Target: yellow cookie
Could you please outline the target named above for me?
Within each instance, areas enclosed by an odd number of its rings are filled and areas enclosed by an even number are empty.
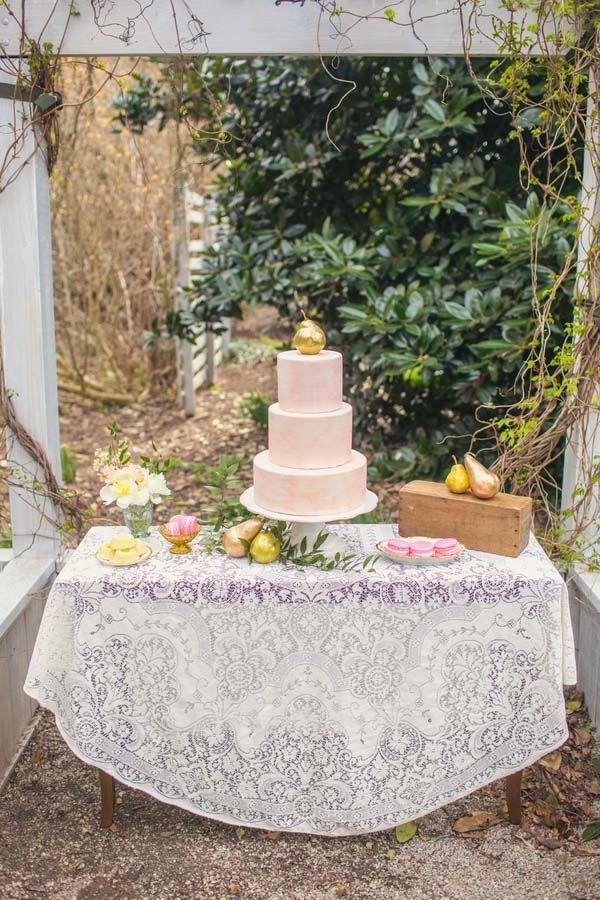
[[[114,562],[119,563],[134,563],[138,561],[139,557],[136,551],[132,548],[133,549],[120,550],[116,550],[114,554]]]
[[[108,543],[111,548],[116,551],[119,550],[129,550],[135,548],[135,539],[130,535],[126,533],[120,533],[113,536]]]
[[[145,554],[147,550],[147,546],[144,542],[140,540],[135,540],[135,549],[138,555],[141,556]]]
[[[104,543],[99,550],[99,555],[101,559],[108,561],[112,561],[114,556],[114,551],[110,547],[108,543]]]

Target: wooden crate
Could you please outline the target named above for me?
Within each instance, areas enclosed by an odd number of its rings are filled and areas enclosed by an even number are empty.
[[[452,494],[444,484],[422,481],[412,481],[400,489],[398,524],[400,536],[454,537],[469,549],[515,557],[519,555],[528,543],[532,517],[532,502],[530,498],[501,493],[489,500],[480,500],[470,493]]]

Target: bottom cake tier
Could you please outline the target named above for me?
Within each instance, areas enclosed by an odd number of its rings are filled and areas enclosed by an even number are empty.
[[[350,461],[343,465],[331,468],[313,469],[286,468],[270,462],[268,450],[261,452],[254,458],[254,497],[257,504],[276,513],[292,515],[319,515],[335,517],[361,506],[365,498],[367,479],[367,461],[363,454],[353,449]]]

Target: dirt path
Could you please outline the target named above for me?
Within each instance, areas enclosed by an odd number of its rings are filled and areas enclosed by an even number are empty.
[[[233,362],[220,367],[218,384],[211,390],[203,390],[198,393],[197,412],[193,418],[187,418],[177,407],[173,397],[168,395],[130,406],[117,412],[84,411],[75,406],[65,409],[61,419],[61,438],[75,458],[76,480],[69,486],[82,494],[85,504],[96,523],[122,520],[117,508],[105,507],[98,499],[99,483],[93,469],[94,450],[108,443],[107,426],[116,418],[123,434],[130,440],[134,455],[151,452],[151,441],[155,442],[161,455],[179,459],[182,465],[169,473],[169,485],[173,493],[172,498],[157,509],[157,519],[167,518],[172,512],[188,508],[198,509],[200,497],[187,466],[200,462],[215,463],[221,454],[235,454],[247,458],[245,474],[251,480],[250,462],[254,454],[266,446],[266,433],[238,410],[236,404],[243,392],[256,391],[275,396],[275,371],[269,362],[256,362],[251,365]]]
[[[163,804],[130,788],[119,790],[115,832],[98,828],[99,799],[96,772],[78,760],[65,746],[48,713],[43,718],[0,803],[0,900],[334,900],[341,897],[350,900],[598,900],[598,858],[577,858],[577,845],[553,851],[536,846],[531,834],[506,823],[501,786],[497,783],[419,820],[417,834],[409,843],[398,844],[393,830],[359,837],[329,838],[238,829]],[[478,811],[498,813],[500,823],[482,832],[460,836],[452,831],[458,817]],[[524,792],[532,809],[540,766],[530,769]]]

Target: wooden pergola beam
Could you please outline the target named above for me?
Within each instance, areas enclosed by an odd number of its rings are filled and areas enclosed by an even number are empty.
[[[395,0],[383,4],[368,0],[355,0],[339,5],[342,11],[330,18],[315,1],[264,0],[148,0],[144,3],[128,0],[114,3],[62,0],[50,5],[46,0],[30,0],[26,3],[5,0],[0,17],[0,46],[7,55],[18,56],[24,52],[23,35],[40,43],[50,43],[55,51],[67,56],[206,55],[239,57],[277,55],[404,56],[442,55],[464,56],[466,39],[471,56],[500,56],[498,29],[509,22],[517,34],[533,40],[530,53],[547,53],[528,29],[532,24],[550,40],[561,31],[561,23],[553,16],[551,3],[542,16],[531,10],[509,11],[500,0]],[[386,16],[385,10],[392,10],[393,21]],[[25,21],[21,22],[22,5]]]

